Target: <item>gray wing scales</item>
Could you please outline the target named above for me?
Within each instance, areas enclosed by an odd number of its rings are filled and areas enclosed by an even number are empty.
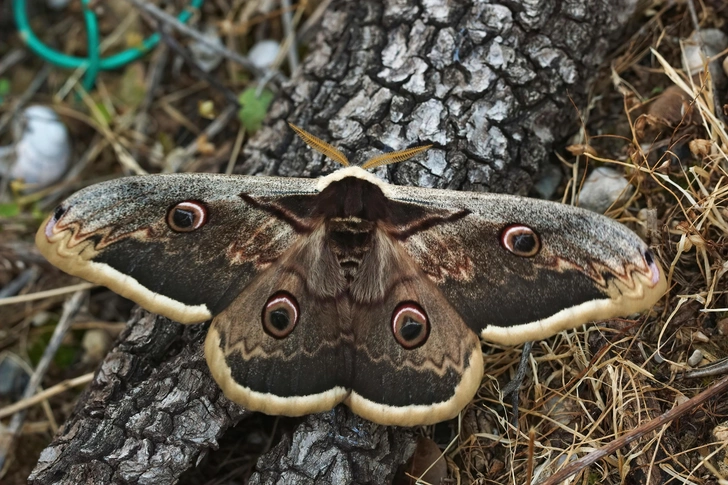
[[[534,199],[503,195],[471,193],[389,186],[391,199],[436,211],[446,210],[463,212],[462,217],[423,228],[402,238],[402,246],[437,286],[470,327],[487,340],[509,345],[547,337],[567,328],[573,328],[589,321],[627,315],[650,308],[666,289],[664,274],[650,255],[647,245],[628,228],[604,216],[575,207]],[[533,230],[539,240],[540,250],[532,257],[523,257],[510,252],[503,243],[504,230],[514,225],[523,225]]]
[[[201,174],[175,174],[125,178],[95,185],[78,192],[62,203],[41,227],[36,238],[39,249],[51,262],[67,272],[106,286],[150,310],[184,323],[201,322],[222,311],[255,276],[283,254],[300,237],[294,227],[250,203],[250,198],[284,195],[312,196],[316,194],[314,181],[303,179],[289,179]],[[191,232],[176,232],[170,229],[167,216],[171,208],[182,201],[193,201],[205,209],[207,218],[203,226]]]

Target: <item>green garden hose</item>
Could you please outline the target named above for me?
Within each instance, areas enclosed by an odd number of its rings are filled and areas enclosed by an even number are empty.
[[[85,68],[83,87],[88,90],[92,88],[100,70],[113,70],[121,67],[140,58],[156,46],[160,39],[160,34],[152,34],[142,42],[140,47],[132,48],[111,56],[101,58],[100,53],[100,41],[96,17],[90,6],[91,0],[82,0],[83,15],[86,26],[88,47],[87,58],[71,56],[50,48],[39,39],[32,30],[28,20],[25,0],[13,0],[13,10],[16,24],[22,39],[30,49],[46,61],[59,67],[72,69]],[[187,9],[179,14],[178,21],[187,22],[192,14],[191,9]],[[205,0],[190,0],[190,7],[199,10]]]

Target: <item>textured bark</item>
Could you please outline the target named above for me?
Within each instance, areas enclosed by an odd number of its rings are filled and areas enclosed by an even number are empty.
[[[249,485],[278,485],[347,484],[381,484],[390,482],[397,467],[411,456],[415,448],[415,441],[411,430],[401,428],[380,426],[355,416],[346,408],[341,406],[328,413],[310,416],[296,431],[290,440],[283,440],[270,452],[259,459],[257,466],[258,471],[250,480]]]
[[[334,169],[333,163],[308,152],[284,124],[290,120],[343,150],[354,161],[361,161],[388,148],[400,149],[413,144],[435,143],[435,147],[417,161],[378,169],[378,174],[399,184],[458,189],[526,193],[551,152],[554,140],[562,139],[572,131],[578,118],[574,105],[582,107],[591,82],[610,50],[614,49],[635,7],[636,0],[597,1],[589,0],[535,0],[490,2],[386,0],[382,2],[336,2],[324,18],[313,49],[301,70],[275,102],[267,126],[247,145],[239,173],[263,173],[287,176],[316,176]]]
[[[417,161],[378,169],[378,174],[399,184],[524,193],[537,178],[552,149],[552,143],[570,133],[577,118],[572,102],[583,107],[589,85],[608,52],[616,46],[635,7],[636,0],[530,0],[493,3],[444,0],[347,2],[335,1],[325,15],[307,60],[274,102],[267,124],[246,146],[237,172],[315,177],[336,167],[304,148],[284,122],[290,120],[342,149],[355,163],[389,147],[399,149],[413,144],[434,143],[435,147]],[[124,483],[171,484],[215,444],[225,430],[247,415],[242,409],[226,400],[210,377],[201,352],[206,326],[185,327],[141,312],[136,315],[54,442],[44,451],[30,481],[35,484]],[[340,408],[332,412],[306,418],[296,431],[260,459],[250,484],[386,483],[415,447],[413,431],[373,425]]]
[[[246,415],[246,411],[227,400],[209,374],[202,350],[207,325],[186,327],[162,317],[137,310],[115,347],[106,357],[92,383],[80,399],[75,411],[61,429],[51,445],[42,452],[37,466],[30,478],[31,483],[140,483],[174,483],[185,469],[193,465],[200,452],[216,446],[216,441],[230,425]]]

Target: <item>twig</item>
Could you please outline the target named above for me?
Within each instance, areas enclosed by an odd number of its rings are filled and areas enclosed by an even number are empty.
[[[229,106],[222,110],[224,111],[204,129],[202,134],[209,139],[215,136],[223,129],[228,126],[233,117],[238,113],[238,106]]]
[[[169,56],[169,48],[165,45],[161,45],[156,51],[151,60],[150,67],[145,80],[145,94],[143,100],[139,105],[138,110],[135,116],[133,126],[134,132],[143,135],[135,139],[131,154],[135,159],[139,159],[139,147],[141,140],[146,136],[148,127],[148,112],[154,100],[154,97],[165,72]]]
[[[186,62],[199,77],[203,79],[215,89],[221,92],[229,103],[239,107],[239,102],[236,95],[213,76],[203,70],[186,49],[181,46],[173,37],[169,35],[165,26],[161,25],[146,15],[142,16],[158,31],[166,45],[167,45]]]
[[[239,108],[238,96],[212,76],[199,67],[197,63],[192,57],[174,38],[170,36],[163,25],[159,25],[154,19],[149,19],[145,12],[142,16],[151,23],[160,34],[165,44],[183,58],[188,65],[192,68],[194,72],[217,90],[221,92],[229,103],[227,107],[195,140],[182,151],[177,150],[172,152],[167,158],[166,166],[173,172],[177,172],[188,163],[189,159],[197,153],[198,149],[198,145],[197,140],[202,136],[211,138],[227,125]]]
[[[68,379],[54,386],[36,394],[0,409],[0,419],[7,417],[30,407],[51,397],[66,391],[71,388],[83,385],[89,382],[93,379],[95,373],[91,372],[72,379]]]
[[[613,453],[619,449],[635,441],[644,435],[662,426],[666,425],[697,407],[713,397],[719,396],[728,391],[728,377],[725,377],[712,386],[690,399],[678,405],[654,419],[638,427],[617,439],[605,447],[590,453],[566,466],[544,481],[537,485],[554,485],[558,484],[601,459]]]
[[[76,91],[93,116],[92,121],[92,126],[107,139],[114,151],[118,160],[124,168],[136,175],[146,175],[147,171],[139,165],[137,161],[131,156],[125,146],[121,143],[121,139],[111,128],[104,114],[90,95],[81,85],[76,85]]]
[[[170,172],[184,171],[184,167],[188,164],[190,159],[198,152],[199,146],[196,139],[184,148],[172,151],[167,158],[165,165]],[[209,124],[199,137],[203,136],[210,140],[213,137],[229,124],[238,111],[237,105],[228,105],[213,122]]]
[[[704,58],[710,60],[710,56],[707,55],[707,51],[705,47],[705,43],[703,39],[697,14],[693,0],[689,0],[686,2],[693,27],[696,34],[698,44]],[[715,116],[725,124],[722,107],[720,101],[720,96],[717,96],[715,92],[715,84],[712,75],[706,77],[713,85],[711,91],[714,93],[712,97],[713,98],[714,110]],[[707,70],[710,71],[710,61],[707,65]]]
[[[35,266],[27,269],[1,289],[0,290],[0,298],[10,297],[15,295],[30,281],[34,279],[38,276],[39,271],[37,267]]]
[[[502,396],[505,397],[510,395],[513,415],[513,425],[516,430],[518,429],[519,411],[519,392],[528,369],[529,360],[534,342],[530,341],[524,344],[516,375],[502,390]]]
[[[10,68],[14,65],[23,60],[27,54],[27,51],[23,49],[13,49],[4,56],[0,61],[0,75],[2,75]]]
[[[286,37],[291,39],[288,45],[287,53],[289,66],[292,74],[296,70],[299,64],[299,61],[297,53],[297,47],[291,11],[292,6],[290,0],[281,0],[281,5],[283,10],[282,15],[282,22],[286,36]]]
[[[728,373],[728,358],[725,358],[713,363],[700,368],[685,372],[682,376],[683,379],[701,378],[710,376],[723,375]]]
[[[100,133],[98,132],[94,134],[92,139],[87,148],[74,164],[64,177],[64,181],[68,183],[82,179],[81,175],[84,169],[97,158],[101,152],[109,146],[109,140]],[[61,191],[67,191],[69,187],[63,186]]]
[[[238,131],[232,152],[231,153],[225,172],[228,175],[232,174],[233,170],[242,146],[245,136],[246,132],[245,128],[241,125]]]
[[[71,323],[81,304],[82,299],[85,294],[85,291],[78,291],[64,304],[63,313],[41,358],[25,389],[22,399],[29,399],[34,395],[61,343]],[[0,436],[0,471],[4,468],[6,462],[24,422],[27,410],[23,409],[14,414],[8,426]]]
[[[8,124],[16,114],[18,110],[28,102],[43,84],[46,80],[51,70],[50,65],[45,64],[31,82],[27,89],[23,93],[20,97],[17,98],[13,105],[0,119],[0,133],[2,133]]]
[[[161,22],[174,28],[185,35],[190,37],[203,44],[223,56],[236,62],[253,74],[258,77],[266,75],[268,70],[261,69],[256,66],[245,57],[230,50],[225,46],[215,43],[198,31],[180,22],[174,17],[150,3],[139,0],[126,0],[134,5],[139,9],[147,13]],[[277,72],[272,78],[277,83],[281,83],[287,79],[281,74]]]
[[[286,14],[290,17],[290,12],[286,11],[284,14],[284,27],[286,31],[286,35],[276,56],[271,65],[273,72],[278,72],[278,69],[282,62],[284,56],[288,55],[290,60],[290,54],[292,50],[296,49],[296,37],[294,29],[299,23],[303,14],[305,6],[307,2],[305,0],[299,4],[295,15],[287,26],[285,21]],[[290,7],[287,3],[283,5]],[[259,91],[263,88],[259,86]],[[293,66],[291,68],[293,71]]]
[[[3,298],[0,299],[0,306],[21,303],[57,296],[79,291],[87,290],[96,286],[95,284],[85,282],[61,288],[32,293],[18,296]]]

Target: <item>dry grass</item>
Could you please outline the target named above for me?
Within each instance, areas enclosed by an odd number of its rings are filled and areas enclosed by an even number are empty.
[[[719,363],[728,356],[728,301],[726,297],[728,262],[728,140],[722,109],[711,76],[689,77],[683,67],[683,43],[695,27],[686,6],[668,4],[644,18],[644,27],[619,52],[596,91],[580,136],[572,142],[579,156],[563,155],[565,171],[571,175],[563,200],[575,202],[587,167],[607,165],[622,169],[637,189],[625,204],[611,209],[610,214],[648,238],[669,274],[670,292],[651,312],[634,320],[616,320],[570,332],[536,343],[529,360],[530,372],[520,394],[519,428],[512,427],[510,403],[502,401],[499,391],[515,372],[521,350],[510,348],[491,349],[485,356],[488,374],[475,402],[463,414],[458,426],[442,425],[421,430],[444,449],[451,483],[537,483],[568,463],[607,445],[713,385],[715,376],[688,377],[688,359],[700,350],[699,367]],[[75,293],[77,282],[43,263],[30,243],[41,213],[49,210],[61,197],[81,187],[116,175],[143,172],[134,157],[142,153],[156,171],[172,167],[190,171],[216,170],[235,159],[243,141],[242,132],[228,127],[235,110],[212,111],[212,125],[201,105],[225,106],[227,93],[215,91],[180,70],[173,85],[160,86],[155,70],[175,69],[164,48],[139,65],[101,76],[96,93],[84,93],[74,83],[80,76],[48,69],[29,55],[0,77],[10,77],[15,91],[10,103],[0,104],[0,134],[20,102],[52,102],[67,123],[81,151],[80,162],[62,182],[39,193],[14,197],[20,213],[0,218],[0,289],[28,270],[37,267],[41,272],[22,287],[20,299],[0,308],[0,356],[36,364],[68,295],[41,292],[67,287]],[[653,432],[649,432],[577,474],[572,483],[728,483],[727,440],[714,429],[728,418],[728,399],[713,399]],[[43,382],[51,388],[33,401],[0,396],[0,429],[9,422],[5,416],[29,405],[28,415],[14,449],[16,457],[4,471],[3,483],[23,483],[35,460],[74,405],[78,390],[99,362],[82,344],[86,332],[94,330],[114,336],[128,315],[130,304],[99,288],[86,295],[60,348],[67,358],[54,360]],[[281,12],[256,18],[252,1],[231,17],[218,19],[223,27],[235,25],[224,42],[238,50],[257,30],[281,39],[288,37],[276,21]],[[207,464],[216,476],[246,476],[254,464],[254,454],[239,463],[227,457],[240,443],[232,438]],[[126,36],[146,30],[132,11],[124,8],[108,18],[124,20],[101,26],[105,36],[123,44]],[[698,6],[700,28],[724,28],[728,15],[716,2]],[[679,119],[671,121],[658,110],[660,93],[673,86],[686,96],[678,105]],[[248,80],[234,61],[226,61],[224,86],[238,93]],[[76,20],[62,19],[58,28],[69,32],[64,51],[83,50],[72,35],[81,29]],[[19,45],[18,40],[0,34],[0,61]],[[269,440],[275,434],[264,423],[247,427]],[[188,476],[185,483],[197,483],[201,473]],[[151,119],[156,123],[154,137],[149,136]]]
[[[546,479],[565,464],[603,448],[715,384],[717,379],[700,374],[690,379],[692,369],[717,364],[713,375],[725,375],[728,352],[728,277],[728,143],[723,106],[717,102],[713,80],[709,75],[689,76],[683,65],[689,11],[672,8],[655,14],[612,64],[611,84],[598,93],[581,138],[570,149],[582,156],[563,159],[572,174],[564,200],[576,200],[586,166],[607,165],[622,169],[637,189],[626,203],[609,211],[611,215],[649,238],[669,276],[670,292],[652,311],[636,320],[617,320],[571,332],[537,343],[530,361],[532,379],[521,391],[519,430],[504,420],[503,409],[510,406],[499,397],[499,386],[513,374],[518,357],[511,348],[487,356],[486,367],[493,370],[482,389],[476,409],[466,413],[459,447],[448,455],[461,483],[556,483]],[[728,417],[728,402],[719,396],[647,434],[576,474],[571,483],[728,483],[727,439],[724,431]],[[676,108],[681,117],[666,124],[662,113],[649,108],[661,98],[650,93],[666,91],[672,85],[686,95]],[[728,15],[724,9],[721,16],[702,18],[701,28],[723,26]],[[699,350],[703,357],[690,365],[686,361]],[[614,113],[619,102],[624,109]]]

